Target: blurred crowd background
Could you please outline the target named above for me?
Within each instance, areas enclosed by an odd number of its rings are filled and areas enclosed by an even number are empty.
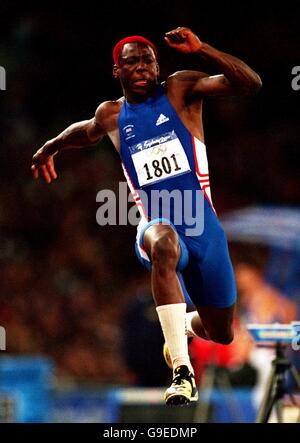
[[[263,88],[256,97],[222,99],[212,98],[205,100],[204,119],[214,205],[219,215],[244,206],[273,204],[294,207],[300,206],[299,165],[298,155],[300,91],[294,91],[291,86],[293,66],[300,65],[299,51],[300,41],[298,29],[300,9],[296,2],[290,2],[290,6],[268,2],[250,2],[233,5],[187,0],[183,2],[149,0],[136,2],[110,0],[95,7],[89,4],[45,4],[30,8],[24,3],[0,2],[0,65],[6,69],[6,91],[0,91],[0,324],[7,329],[7,353],[27,355],[44,354],[54,359],[58,376],[116,384],[120,383],[161,384],[168,375],[160,354],[162,340],[149,290],[149,276],[136,259],[134,250],[135,228],[131,226],[98,226],[96,222],[96,193],[102,189],[113,189],[117,194],[119,182],[124,180],[117,155],[107,137],[95,147],[66,152],[57,158],[58,180],[50,185],[33,181],[30,171],[31,157],[38,148],[73,122],[91,118],[100,101],[121,97],[120,85],[112,78],[112,47],[122,37],[133,34],[142,34],[158,46],[162,80],[176,70],[192,68],[215,74],[214,68],[195,58],[177,54],[164,44],[164,33],[178,26],[189,26],[205,41],[246,61],[262,78]],[[280,321],[295,320],[297,300],[286,299],[286,305],[273,295],[265,308],[265,314],[275,304],[286,307]],[[259,266],[262,275],[264,261],[253,246],[250,255]],[[250,250],[231,246],[233,256],[238,259]],[[249,358],[240,354],[246,349],[241,338],[238,354],[244,362]],[[255,310],[264,297],[258,296],[249,309]],[[250,291],[241,276],[241,292]],[[155,359],[157,371],[145,371]],[[250,280],[250,290],[255,281],[253,275]]]

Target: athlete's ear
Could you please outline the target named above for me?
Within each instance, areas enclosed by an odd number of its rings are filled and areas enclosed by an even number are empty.
[[[156,63],[157,75],[158,77],[160,74],[160,68],[158,63]]]
[[[115,64],[113,67],[113,76],[114,78],[118,78],[119,76],[119,66]]]

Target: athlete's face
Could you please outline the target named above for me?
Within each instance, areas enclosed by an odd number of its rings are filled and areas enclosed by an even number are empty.
[[[145,99],[148,97],[155,88],[159,73],[159,69],[153,49],[146,44],[138,42],[124,44],[122,53],[119,59],[118,65],[114,67],[114,76],[120,79],[121,84],[125,92],[126,97],[128,97],[134,100]]]

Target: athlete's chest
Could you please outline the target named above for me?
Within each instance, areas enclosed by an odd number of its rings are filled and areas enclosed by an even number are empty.
[[[191,170],[190,163],[187,156],[186,149],[190,141],[190,135],[183,127],[175,113],[170,106],[165,100],[158,100],[145,106],[133,107],[125,106],[119,120],[120,128],[120,134],[122,142],[121,156],[130,169],[132,164],[137,176],[139,186],[144,186],[189,172]]]
[[[162,135],[175,129],[177,121],[176,117],[169,104],[164,100],[157,100],[145,105],[137,107],[124,106],[120,114],[119,123],[119,127],[123,141],[129,145],[135,144],[156,136]]]

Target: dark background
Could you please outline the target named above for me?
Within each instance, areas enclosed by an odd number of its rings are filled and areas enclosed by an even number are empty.
[[[8,90],[0,92],[0,174],[0,230],[1,253],[0,324],[7,328],[8,352],[49,354],[56,359],[60,374],[110,381],[130,380],[131,375],[124,368],[120,351],[122,342],[121,323],[128,304],[135,299],[137,290],[144,297],[149,277],[136,260],[134,252],[135,227],[99,227],[96,223],[96,193],[101,189],[117,190],[119,181],[124,181],[117,155],[107,137],[95,148],[63,153],[57,160],[58,181],[49,186],[42,182],[33,182],[30,173],[31,156],[46,140],[55,136],[73,122],[91,118],[101,101],[121,97],[121,88],[112,77],[112,48],[119,39],[132,34],[144,35],[158,46],[162,80],[176,70],[191,68],[217,74],[214,68],[193,57],[179,54],[167,47],[163,39],[164,33],[178,26],[189,26],[204,41],[247,62],[262,77],[263,87],[256,97],[223,99],[211,98],[205,101],[204,120],[214,204],[220,215],[232,209],[253,204],[298,206],[300,201],[298,147],[300,91],[294,91],[291,86],[293,66],[300,65],[299,2],[269,2],[205,2],[186,0],[182,2],[148,0],[135,2],[110,0],[106,3],[48,3],[35,6],[13,1],[0,2],[0,65],[6,68]]]

